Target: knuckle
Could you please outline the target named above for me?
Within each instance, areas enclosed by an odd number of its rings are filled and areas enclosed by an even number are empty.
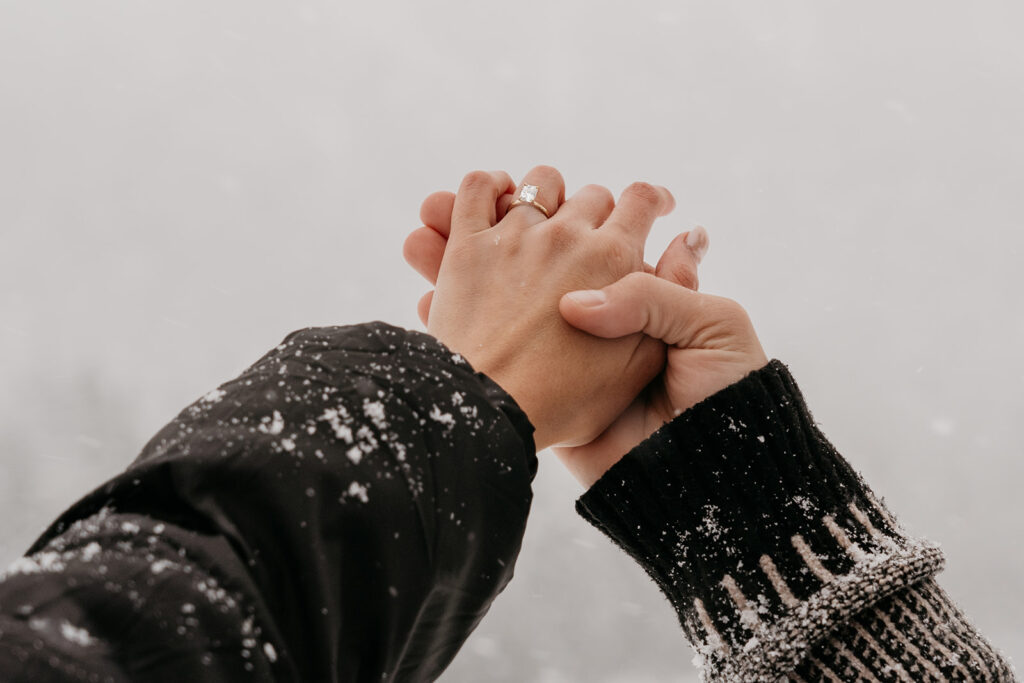
[[[602,254],[604,261],[611,273],[617,277],[622,274],[637,271],[637,255],[634,248],[630,245],[620,240],[612,240],[606,241],[602,248]]]
[[[551,177],[561,178],[561,174],[555,167],[548,165],[537,165],[531,171],[531,175],[536,174],[544,177],[553,178]]]
[[[624,277],[621,281],[626,288],[644,295],[650,292],[653,282],[654,276],[643,272],[632,272]]]
[[[580,237],[579,231],[569,223],[565,221],[556,219],[546,221],[542,226],[542,229],[546,238],[552,246],[558,249],[562,249],[573,246],[579,241]]]
[[[722,297],[710,297],[706,294],[701,303],[706,307],[702,312],[701,318],[706,321],[703,336],[705,340],[715,340],[723,348],[729,348],[737,350],[747,350],[760,347],[752,322],[745,308],[736,301]]]
[[[742,325],[749,323],[749,316],[746,310],[741,304],[734,300],[726,297],[715,296],[710,300],[712,308],[712,313],[714,318],[727,322]]]
[[[476,191],[484,189],[490,186],[493,182],[491,174],[485,171],[477,170],[469,173],[463,178],[462,185],[462,190]]]
[[[629,185],[625,191],[625,193],[644,203],[655,205],[661,203],[661,194],[656,187],[648,183],[638,181]]]
[[[593,184],[589,184],[580,189],[589,202],[592,202],[597,206],[604,209],[608,212],[614,208],[615,202],[614,197],[610,190],[604,186]]]
[[[525,177],[523,181],[543,187],[543,194],[558,194],[560,197],[564,192],[564,180],[561,173],[554,167],[546,165],[539,165],[530,170]]]

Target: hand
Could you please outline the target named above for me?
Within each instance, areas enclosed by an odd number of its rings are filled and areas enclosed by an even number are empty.
[[[444,256],[436,266],[436,289],[432,298],[421,304],[421,313],[426,313],[428,331],[485,373],[513,396],[536,427],[535,439],[538,450],[557,443],[582,444],[594,440],[660,370],[664,362],[664,345],[638,332],[607,341],[571,328],[557,312],[561,296],[572,289],[603,287],[643,268],[643,244],[654,220],[675,205],[669,191],[638,182],[626,190],[617,205],[605,188],[586,186],[562,205],[565,184],[555,168],[537,167],[523,181],[541,188],[537,201],[553,212],[549,220],[536,207],[518,206],[499,218],[515,187],[507,173],[469,173],[452,201],[447,242],[440,232],[415,232],[406,242],[406,252]]]
[[[678,344],[669,350],[666,370],[594,441],[580,446],[556,448],[555,452],[582,484],[588,488],[628,451],[678,414],[765,364],[767,360],[745,311],[735,302],[717,297],[707,297],[713,305],[704,309],[704,324],[710,328],[704,342],[707,348],[688,349],[699,353],[682,354]],[[644,294],[651,282],[623,283],[604,292],[610,297],[606,305],[588,309],[566,299],[559,305],[568,321],[599,336],[617,331],[615,326],[638,327],[642,321],[628,316],[650,316]],[[454,194],[441,192],[428,196],[421,206],[421,219],[425,226],[413,232],[405,242],[405,259],[425,277],[434,283],[443,258],[450,226]],[[698,287],[697,266],[709,246],[703,227],[679,236],[669,245],[653,273],[677,288],[663,290],[671,296],[657,300],[668,305],[668,311],[654,310],[673,317],[671,295],[686,296],[676,290],[683,287],[694,290]],[[425,323],[430,309],[431,297],[429,293],[420,300],[418,311]],[[730,336],[739,344],[737,349],[729,349]],[[497,213],[503,216],[502,201],[498,202]],[[659,323],[651,319],[650,330]]]
[[[767,363],[767,358],[745,310],[734,300],[697,292],[696,265],[707,246],[706,232],[700,229],[680,236],[670,244],[653,275],[642,273],[632,274],[600,291],[567,293],[559,303],[563,318],[576,327],[599,337],[615,338],[641,331],[668,344],[666,369],[596,440],[578,447],[556,449],[560,459],[585,487],[589,487],[626,453],[674,417]]]

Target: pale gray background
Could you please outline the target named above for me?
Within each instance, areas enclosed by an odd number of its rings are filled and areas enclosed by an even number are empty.
[[[380,319],[417,327],[413,304],[426,285],[401,262],[401,244],[426,193],[455,186],[468,169],[505,168],[518,177],[541,161],[562,168],[571,191],[591,181],[618,191],[635,178],[665,184],[677,194],[679,209],[655,227],[648,254],[653,260],[674,234],[700,223],[708,226],[713,245],[702,269],[702,288],[737,299],[748,308],[769,354],[789,362],[824,430],[914,530],[944,543],[950,564],[942,580],[991,639],[1018,658],[1024,653],[1024,556],[1021,494],[1024,400],[1023,231],[1024,12],[1019,3],[889,2],[457,2],[69,1],[1,0],[0,13],[0,564],[13,559],[63,506],[127,464],[149,436],[188,402],[237,372],[296,327]],[[673,614],[645,574],[571,511],[577,487],[545,453],[536,486],[536,505],[515,580],[443,679],[447,681],[690,681],[695,673]]]

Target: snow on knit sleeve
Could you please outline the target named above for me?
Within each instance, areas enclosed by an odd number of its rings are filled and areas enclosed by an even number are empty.
[[[576,504],[579,512],[634,557],[658,584],[674,606],[707,680],[772,681],[795,668],[832,629],[867,607],[940,571],[944,558],[936,545],[909,537],[864,482],[817,429],[793,378],[782,363],[775,360],[678,416],[615,464]]]
[[[933,579],[928,579],[896,592],[873,604],[839,625],[824,639],[815,644],[807,656],[786,678],[797,683],[812,681],[843,681],[852,680],[872,682],[932,683],[984,681],[1006,683],[1018,680],[1007,658],[982,636]]]
[[[127,471],[94,491],[63,514],[0,584],[0,656],[18,624],[89,624],[91,656],[136,680],[234,680],[217,661],[234,658],[239,674],[264,671],[277,680],[432,680],[439,675],[512,575],[532,497],[531,483],[537,467],[531,425],[511,396],[429,335],[373,324],[298,330],[238,377],[198,399],[154,437]],[[45,664],[53,648],[27,653]],[[215,619],[201,615],[215,598]]]

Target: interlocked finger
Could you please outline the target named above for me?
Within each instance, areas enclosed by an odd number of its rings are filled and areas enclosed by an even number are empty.
[[[514,201],[510,204],[503,221],[519,227],[529,227],[545,221],[557,211],[564,200],[565,187],[563,178],[557,170],[549,166],[537,166],[526,174]],[[535,204],[539,204],[543,209],[538,208]]]
[[[626,237],[640,244],[644,243],[655,220],[671,212],[675,206],[674,196],[665,188],[636,181],[624,190],[616,206],[605,224],[604,229],[614,229]]]
[[[497,221],[496,204],[500,196],[513,190],[515,185],[510,175],[502,171],[489,172],[481,171],[474,171],[465,176],[456,195],[453,206],[451,224],[451,238],[475,233],[493,227]]]
[[[604,224],[615,207],[614,197],[608,189],[599,185],[586,185],[565,201],[559,212],[568,220],[577,217],[585,224],[592,228],[598,228]]]

